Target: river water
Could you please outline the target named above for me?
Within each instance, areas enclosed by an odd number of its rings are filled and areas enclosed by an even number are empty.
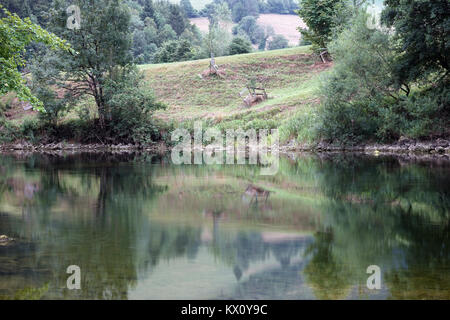
[[[0,242],[0,299],[450,299],[450,163],[446,161],[411,161],[388,157],[374,157],[351,155],[292,155],[281,159],[278,173],[274,176],[259,176],[259,167],[250,165],[220,166],[174,166],[168,157],[135,154],[121,155],[104,154],[52,155],[0,155],[0,234],[16,240]],[[81,290],[67,289],[67,268],[72,265],[79,266]],[[374,265],[380,268],[380,289],[369,289],[367,268]]]

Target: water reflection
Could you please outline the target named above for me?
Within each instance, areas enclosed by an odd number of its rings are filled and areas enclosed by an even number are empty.
[[[280,161],[280,173],[272,177],[260,177],[257,168],[249,166],[172,166],[166,158],[139,155],[81,154],[68,156],[36,155],[28,156],[0,155],[0,233],[17,238],[16,242],[0,246],[0,297],[8,299],[64,299],[367,299],[446,299],[450,298],[449,249],[450,167],[448,163],[406,163],[397,159],[348,156],[286,158]],[[374,264],[382,268],[383,289],[375,292],[366,289],[366,267]],[[66,268],[74,263],[82,269],[82,290],[70,291],[66,289]]]

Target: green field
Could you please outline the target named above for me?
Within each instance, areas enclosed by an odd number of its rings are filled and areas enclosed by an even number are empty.
[[[144,71],[149,86],[155,93],[159,100],[165,102],[168,106],[167,110],[156,112],[156,117],[169,123],[190,125],[194,120],[201,120],[210,126],[215,126],[221,129],[232,128],[269,128],[280,127],[292,118],[296,114],[305,112],[317,107],[318,101],[317,89],[319,82],[319,74],[331,65],[319,62],[312,56],[309,47],[299,47],[287,49],[216,58],[216,63],[223,74],[223,77],[211,76],[202,78],[201,73],[209,68],[209,59],[167,64],[144,65],[139,67]],[[258,86],[265,86],[270,99],[252,107],[246,107],[239,93],[245,92],[246,85],[253,79]]]

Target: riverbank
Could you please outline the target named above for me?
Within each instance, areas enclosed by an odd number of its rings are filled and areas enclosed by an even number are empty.
[[[372,154],[399,154],[403,155],[407,154],[420,155],[441,155],[450,157],[450,139],[444,139],[440,138],[428,141],[423,141],[401,138],[397,142],[390,144],[384,144],[372,143],[353,145],[337,145],[324,142],[320,142],[315,144],[299,144],[291,140],[286,146],[280,146],[281,150],[293,152],[298,151],[323,152],[362,152]]]
[[[144,146],[140,145],[124,144],[111,145],[101,144],[90,144],[68,143],[61,143],[39,144],[36,145],[26,142],[14,143],[0,145],[0,152],[53,152],[57,151],[80,152],[138,152],[136,151],[145,152],[150,152],[159,154],[167,152],[168,150],[167,146],[163,143],[156,143],[152,145],[148,145]]]
[[[309,153],[361,153],[371,155],[390,155],[414,158],[446,158],[450,160],[450,140],[439,138],[439,139],[428,141],[417,141],[409,139],[401,139],[397,142],[392,144],[380,144],[340,145],[335,145],[323,142],[312,144],[300,144],[292,140],[289,143],[280,145],[279,150],[281,154],[306,152]],[[144,146],[140,145],[124,144],[113,145],[97,144],[57,143],[35,145],[25,142],[20,143],[0,145],[0,152],[7,153],[57,153],[61,152],[66,153],[80,153],[84,152],[95,153],[107,152],[118,153],[145,153],[164,154],[171,151],[171,147],[162,142]]]

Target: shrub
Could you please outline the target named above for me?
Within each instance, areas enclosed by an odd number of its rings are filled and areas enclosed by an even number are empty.
[[[268,46],[268,50],[274,50],[287,48],[289,45],[288,40],[282,35],[276,35],[269,41]]]
[[[448,128],[450,128],[450,95],[449,84],[415,92],[408,97],[391,104],[386,108],[380,110],[380,126],[376,135],[383,139],[396,138],[403,136],[414,138],[420,138],[435,135],[443,135],[448,134]]]
[[[23,138],[30,142],[35,143],[38,139],[38,132],[40,128],[41,124],[39,120],[38,119],[34,117],[29,117],[31,118],[26,118],[22,123],[19,128],[19,131],[21,135],[21,138]]]
[[[6,95],[1,97],[0,100],[0,117],[2,117],[5,111],[9,110],[12,107],[14,96],[13,94],[8,94]]]
[[[1,116],[0,117],[0,143],[10,143],[19,138],[20,138],[19,132],[20,132],[19,128],[15,125]]]
[[[233,39],[231,44],[229,48],[229,53],[230,55],[243,54],[252,52],[252,48],[251,43],[244,39],[239,37],[237,37]]]
[[[120,142],[127,143],[147,143],[159,138],[157,129],[153,123],[151,117],[152,112],[157,109],[164,108],[164,105],[156,101],[152,93],[142,87],[142,75],[135,69],[131,72],[125,72],[114,80],[107,83],[105,90],[107,99],[106,103],[111,113],[111,119],[108,125],[108,132],[107,139],[114,143]]]
[[[63,99],[58,99],[57,94],[55,91],[48,87],[43,85],[44,86],[36,86],[33,92],[38,99],[43,102],[43,105],[45,112],[39,112],[39,119],[43,122],[52,126],[54,126],[57,124],[58,120],[66,109],[66,101]]]
[[[182,40],[178,41],[174,39],[173,41],[169,41],[164,44],[161,48],[159,48],[155,55],[154,60],[155,63],[164,63],[180,61],[184,61],[192,59],[195,55],[194,49],[190,43],[186,40]]]
[[[257,19],[252,16],[246,16],[239,22],[240,23],[233,28],[233,34],[236,35],[246,36],[254,44],[259,44],[265,35],[265,30],[261,26],[257,24]]]
[[[318,115],[317,110],[311,108],[307,108],[298,112],[292,117],[285,121],[280,127],[280,141],[283,142],[293,138],[299,142],[305,142],[309,143],[313,142],[316,138],[317,127],[317,121]]]

